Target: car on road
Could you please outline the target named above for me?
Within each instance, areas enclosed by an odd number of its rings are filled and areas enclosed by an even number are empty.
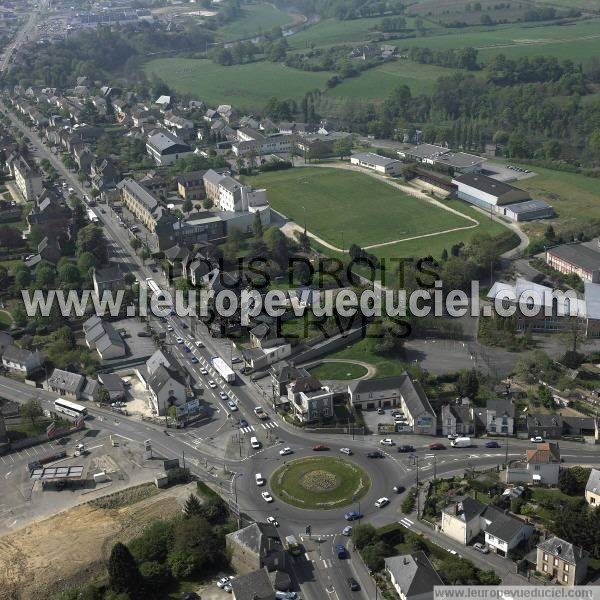
[[[277,521],[275,517],[271,516],[267,516],[266,521],[270,524],[275,525],[273,526],[277,527],[279,526],[279,522]]]
[[[459,436],[456,434],[448,434],[447,437],[448,440],[453,440],[457,438]]]
[[[346,536],[350,536],[352,534],[353,528],[351,525],[348,525],[344,527],[342,531],[342,535]]]
[[[248,426],[248,422],[244,419],[242,417],[239,421],[239,427],[241,428],[246,427]]]
[[[224,392],[223,391],[219,391],[219,396],[221,399],[226,401],[230,399],[229,398],[228,395]]]
[[[199,363],[199,361],[194,355],[191,359],[191,361],[194,365],[195,364]]]
[[[185,346],[184,344],[183,349],[185,353],[190,353],[191,351],[191,350],[186,344]]]
[[[224,588],[224,586],[228,585],[233,578],[234,577],[227,576],[220,579],[216,582],[217,587],[222,588],[220,589]]]
[[[403,453],[410,453],[415,451],[414,447],[411,445],[404,444],[399,446],[398,447],[398,452]]]
[[[439,443],[433,443],[428,445],[428,449],[431,450],[443,450],[446,448],[443,444]]]
[[[380,416],[381,415],[385,414],[385,410],[382,408],[378,408],[377,412]]]
[[[169,325],[167,327],[167,331],[172,332],[174,330],[173,326]]]
[[[203,367],[201,368],[200,369],[200,373],[203,375],[207,375],[208,373],[207,369]]]
[[[349,587],[351,591],[356,591],[360,590],[360,586],[356,579],[353,577],[349,577],[347,580]]]
[[[381,508],[385,506],[390,502],[388,498],[386,497],[380,497],[375,503],[375,507],[377,508]]]
[[[345,447],[340,449],[340,452],[347,455],[352,455],[352,450],[349,448]]]
[[[347,556],[347,552],[346,547],[341,544],[336,544],[335,549],[338,559],[345,559]]]
[[[231,400],[230,399],[227,403],[229,409],[233,412],[238,410],[238,408],[235,402]]]
[[[182,337],[177,336],[176,338],[176,342],[179,344],[183,344],[184,341]]]
[[[204,345],[202,341],[198,340],[195,343],[197,347],[203,347]]]
[[[279,453],[281,456],[285,456],[293,453],[293,450],[289,447],[285,447],[279,451]]]
[[[476,542],[473,546],[476,550],[480,552],[485,554],[489,553],[489,549],[483,544],[479,542]]]
[[[400,494],[404,492],[405,491],[405,487],[399,484],[397,484],[393,486],[392,491],[393,491],[397,494]]]
[[[498,442],[494,441],[489,441],[485,443],[485,447],[488,448],[500,448],[500,444]]]
[[[543,439],[541,436],[534,436],[536,437],[531,437],[530,441],[533,443],[543,443],[544,440]]]
[[[390,438],[385,438],[380,440],[380,444],[384,446],[391,446],[395,445],[395,442]]]
[[[381,451],[377,450],[376,451],[372,451],[368,453],[367,452],[367,457],[370,458],[384,458],[384,454]]]
[[[269,491],[265,491],[261,493],[262,499],[269,503],[273,502],[273,498]]]
[[[256,473],[255,476],[255,481],[257,486],[263,486],[266,482],[261,473]]]
[[[328,451],[330,448],[327,446],[323,444],[319,444],[314,446],[313,447],[313,451]]]
[[[209,380],[208,382],[208,386],[212,389],[214,389],[218,386],[217,385],[213,380]]]
[[[361,519],[363,515],[360,513],[356,511],[347,511],[344,516],[345,520],[350,521]]]

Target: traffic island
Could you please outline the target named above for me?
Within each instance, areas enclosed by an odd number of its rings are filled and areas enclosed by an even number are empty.
[[[271,477],[270,486],[274,494],[287,503],[299,508],[325,510],[347,506],[361,499],[368,491],[371,484],[369,476],[363,469],[349,460],[333,457],[320,456],[304,458],[291,461],[278,468]]]

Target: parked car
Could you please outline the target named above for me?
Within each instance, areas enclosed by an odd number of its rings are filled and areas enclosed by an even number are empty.
[[[261,495],[264,500],[269,503],[273,502],[273,498],[269,491],[265,491],[261,493]]]
[[[353,528],[351,525],[348,525],[344,527],[342,531],[342,535],[346,536],[350,536],[352,534]]]
[[[227,576],[225,576],[217,581],[216,584],[218,587],[222,589],[225,585],[229,584],[233,577]]]
[[[267,516],[266,521],[270,524],[275,525],[273,526],[278,527],[279,525],[279,524],[275,517],[271,516]]]
[[[209,379],[208,384],[211,389],[215,389],[217,387],[216,383],[212,380],[210,380]]]
[[[191,360],[192,364],[198,364],[199,362],[199,360],[194,356],[192,356],[190,360]]]
[[[177,336],[176,339],[177,344],[183,344],[184,340],[181,337]]]
[[[348,584],[351,591],[356,591],[360,590],[360,586],[356,579],[352,577],[349,577],[347,581],[348,581]]]
[[[376,451],[372,451],[367,454],[367,457],[370,458],[384,458],[384,455],[381,451],[377,450]]]
[[[390,438],[385,438],[380,440],[380,444],[384,446],[391,446],[395,445],[395,442]]]
[[[200,373],[203,375],[207,375],[208,373],[207,369],[203,367],[201,368],[200,369]]]
[[[185,353],[190,353],[191,351],[191,350],[186,344],[185,346],[184,344],[183,349]]]
[[[219,394],[220,398],[223,400],[227,401],[228,399],[228,397],[226,393],[222,391],[220,391]]]
[[[380,508],[384,507],[385,506],[390,502],[388,498],[386,497],[380,497],[375,503],[375,507]]]
[[[352,450],[349,448],[345,447],[340,449],[340,452],[347,455],[352,455]]]
[[[228,407],[231,411],[237,411],[238,409],[238,408],[235,402],[231,400],[230,399],[227,403]]]
[[[403,453],[410,453],[415,451],[415,448],[411,445],[403,444],[405,445],[402,445],[398,446],[398,452]]]
[[[536,437],[531,437],[530,441],[533,443],[543,443],[544,440],[543,439],[541,436],[534,436]]]
[[[313,451],[328,451],[330,448],[327,446],[323,444],[318,444],[313,447]]]
[[[483,544],[479,542],[478,542],[474,544],[474,548],[478,551],[485,554],[489,553],[489,549]]]
[[[445,446],[443,444],[439,443],[433,443],[428,445],[428,449],[431,450],[444,450],[445,448]]]
[[[345,520],[350,521],[361,519],[363,515],[360,513],[356,511],[347,511],[344,516]]]
[[[293,454],[293,450],[289,447],[285,447],[279,451],[279,454],[282,456],[287,456],[285,455]]]
[[[453,440],[457,438],[458,436],[458,435],[454,433],[455,434],[448,434],[447,437],[448,440]]]
[[[381,415],[385,414],[385,410],[382,408],[378,408],[377,412],[380,416]]]
[[[500,444],[497,443],[499,442],[493,441],[489,441],[485,443],[485,447],[488,448],[500,448]]]

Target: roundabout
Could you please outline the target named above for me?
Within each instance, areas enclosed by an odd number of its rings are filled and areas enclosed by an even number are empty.
[[[306,457],[287,462],[275,470],[270,479],[270,486],[274,494],[283,501],[295,507],[310,510],[325,510],[337,508],[349,505],[365,496],[371,487],[371,481],[365,470],[349,460],[336,457]]]

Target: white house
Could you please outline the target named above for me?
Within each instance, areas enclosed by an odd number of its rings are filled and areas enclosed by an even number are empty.
[[[20,348],[13,344],[6,347],[2,356],[2,362],[4,366],[10,370],[23,373],[28,375],[40,368],[43,363],[43,356],[38,352],[32,352]]]
[[[385,558],[385,569],[394,588],[402,600],[432,600],[434,587],[443,585],[443,582],[424,552],[420,551],[409,554]]]
[[[333,416],[333,391],[328,387],[322,385],[320,381],[311,376],[298,378],[287,385],[288,395],[291,407],[296,417],[302,422],[306,423],[315,421],[321,418],[327,418]]]

